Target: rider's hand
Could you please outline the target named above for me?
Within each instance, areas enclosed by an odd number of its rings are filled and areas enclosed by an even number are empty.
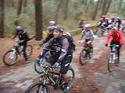
[[[53,66],[54,68],[58,68],[60,66],[59,62],[56,62]]]
[[[106,48],[108,45],[109,44],[105,44]]]

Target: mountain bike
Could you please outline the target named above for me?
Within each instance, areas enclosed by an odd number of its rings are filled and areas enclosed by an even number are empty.
[[[118,66],[119,62],[118,53],[117,48],[120,46],[118,45],[115,44],[108,46],[113,48],[112,49],[110,55],[108,59],[107,66],[109,72],[112,72],[113,70],[113,65],[114,67],[117,63]]]
[[[50,87],[53,87],[55,89],[60,89],[64,92],[68,92],[71,88],[72,87],[75,76],[74,70],[70,67],[69,68],[66,74],[68,79],[68,83],[64,83],[66,82],[64,81],[62,76],[59,72],[59,71],[56,70],[56,72],[53,70],[56,69],[51,66],[45,65],[43,66],[41,66],[42,71],[41,74],[40,79],[39,81],[34,83],[29,86],[25,92],[26,93],[50,93]],[[64,88],[67,87],[67,90],[64,91]]]
[[[91,42],[87,42],[87,44],[86,42],[83,48],[80,53],[79,60],[81,65],[85,65],[87,62],[87,60],[90,60],[92,58],[93,54],[93,48],[91,46]]]
[[[3,56],[3,60],[4,64],[8,66],[12,66],[12,65],[16,64],[19,54],[21,56],[23,53],[23,46],[18,47],[20,42],[19,40],[16,40],[15,44],[12,49],[8,50]],[[30,45],[27,45],[26,49],[26,53],[28,57],[28,58],[32,55],[33,49],[34,48]],[[16,48],[18,48],[18,52],[17,49]]]

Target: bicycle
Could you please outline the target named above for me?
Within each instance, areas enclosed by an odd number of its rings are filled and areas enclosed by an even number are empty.
[[[23,50],[23,46],[18,47],[19,46],[20,41],[18,40],[16,40],[15,44],[12,49],[8,50],[3,56],[3,63],[8,66],[12,66],[12,65],[16,64],[19,54],[21,57],[22,52],[23,54],[22,48]],[[32,55],[33,47],[31,45],[27,45],[26,49],[26,53],[28,57],[28,58]],[[18,48],[18,52],[16,49],[16,48],[17,46]]]
[[[113,67],[115,64],[119,64],[118,52],[117,49],[119,46],[119,45],[114,44],[112,45],[108,46],[113,48],[112,49],[110,55],[108,59],[107,67],[109,72],[112,72],[113,71]]]
[[[40,79],[39,81],[32,84],[26,89],[25,93],[50,93],[50,91],[49,87],[51,86],[55,89],[59,89],[64,90],[65,86],[66,87],[65,83],[66,84],[64,80],[63,79],[62,75],[58,72],[56,71],[55,73],[54,69],[56,69],[51,66],[43,65],[45,66],[40,66],[42,67],[42,71],[41,74]],[[70,66],[67,72],[68,80],[68,82],[67,91],[63,91],[66,92],[68,92],[71,88],[73,84],[73,79],[74,81],[75,75],[74,71]]]
[[[91,42],[86,42],[83,48],[80,53],[79,60],[81,65],[84,65],[88,62],[86,61],[89,60],[92,58],[93,54],[93,48],[91,46]]]

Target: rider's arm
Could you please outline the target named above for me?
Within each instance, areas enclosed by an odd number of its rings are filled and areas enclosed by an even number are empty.
[[[124,42],[124,36],[122,32],[120,31],[119,30],[120,36],[120,44],[123,44]]]
[[[67,53],[68,52],[69,44],[68,40],[65,38],[64,40],[63,38],[62,46],[61,53],[58,59],[58,61],[62,61]]]
[[[18,35],[17,31],[15,31],[14,36],[11,38],[15,39]]]

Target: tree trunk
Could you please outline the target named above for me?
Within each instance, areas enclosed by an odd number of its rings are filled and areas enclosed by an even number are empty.
[[[60,0],[57,7],[55,15],[55,21],[58,22],[59,12],[63,2],[63,0]]]
[[[4,36],[4,0],[0,0],[0,38],[3,38]]]
[[[105,14],[105,7],[106,9],[107,0],[103,0],[103,4],[102,9],[101,16]]]
[[[64,15],[64,20],[67,20],[68,16],[68,10],[69,0],[65,0],[65,4]]]
[[[118,12],[120,15],[121,11],[123,0],[119,0],[119,3]]]
[[[110,8],[110,6],[112,2],[112,0],[108,0],[107,6],[105,10],[104,15],[108,15],[107,14]]]
[[[18,5],[17,12],[17,16],[19,16],[20,15],[22,10],[23,0],[18,0]]]
[[[42,15],[43,17],[42,12],[42,0],[34,0],[35,8],[35,20],[36,24],[35,22],[36,26],[36,30],[35,37],[36,35],[36,40],[41,40],[42,38],[42,33],[43,27],[42,22],[43,24],[42,19]]]
[[[95,20],[98,10],[99,2],[99,0],[98,0],[96,4],[95,9],[93,13],[92,20]]]
[[[23,6],[26,7],[27,7],[27,0],[24,0]]]

